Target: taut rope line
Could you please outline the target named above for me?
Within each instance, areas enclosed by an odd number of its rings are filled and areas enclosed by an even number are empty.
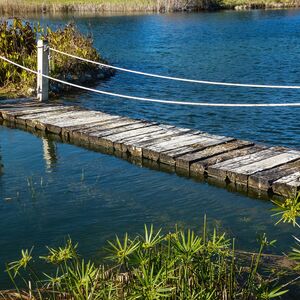
[[[176,101],[168,100],[164,100],[148,98],[139,97],[120,94],[98,90],[78,85],[45,75],[21,65],[6,58],[0,55],[0,59],[1,59],[16,66],[34,74],[42,76],[51,80],[77,88],[84,90],[101,94],[133,100],[158,103],[168,104],[183,105],[209,107],[300,107],[300,103],[259,103],[261,104],[250,103],[246,104],[242,103],[233,104],[225,103],[217,103],[195,102]]]
[[[219,82],[202,80],[188,79],[176,77],[160,75],[156,74],[142,72],[124,68],[112,66],[112,65],[102,63],[83,58],[70,54],[64,52],[53,48],[49,48],[51,51],[74,58],[80,60],[90,63],[109,68],[121,71],[145,76],[158,78],[170,80],[186,82],[203,84],[212,85],[225,86],[240,87],[257,88],[280,89],[300,89],[300,86],[296,86],[292,85],[288,86],[284,85],[273,85],[251,84],[235,83],[223,82]]]

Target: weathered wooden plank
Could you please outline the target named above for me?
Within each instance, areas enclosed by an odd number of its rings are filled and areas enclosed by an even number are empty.
[[[73,138],[73,141],[76,137],[76,132],[84,131],[89,131],[91,132],[100,130],[102,126],[115,124],[117,122],[122,120],[124,118],[117,116],[110,116],[110,117],[106,119],[106,118],[98,120],[95,122],[65,127],[62,127],[62,131],[61,134],[66,138]],[[85,133],[84,136],[88,136]]]
[[[159,126],[161,130],[165,132],[166,133],[171,133],[175,128],[175,126],[171,125],[158,124],[157,126]],[[128,143],[132,144],[136,144],[141,142],[142,141],[147,141],[148,139],[148,137],[146,136],[142,137],[143,138],[139,137],[133,137],[128,140]],[[126,152],[125,150],[124,152]]]
[[[196,134],[186,133],[188,134],[180,135],[176,135],[172,136],[164,141],[156,143],[154,143],[148,146],[143,149],[143,157],[154,160],[158,161],[161,153],[177,149],[182,148],[186,146],[197,145],[195,144],[200,143],[206,140],[206,136],[202,134]]]
[[[271,189],[272,187],[273,182],[281,178],[292,174],[300,170],[300,160],[297,160],[297,161],[289,163],[279,166],[266,170],[255,173],[249,176],[248,181],[248,187],[250,187],[254,189],[267,190]]]
[[[60,134],[62,130],[62,128],[67,127],[80,126],[78,125],[93,123],[103,120],[107,120],[111,118],[109,115],[100,113],[98,114],[92,114],[88,111],[67,110],[69,111],[63,111],[59,113],[55,114],[51,113],[35,116],[29,118],[25,118],[26,120],[26,125],[28,126],[37,128],[41,130],[46,130],[53,133]]]
[[[162,132],[156,136],[156,135],[152,138],[148,138],[147,136],[143,137],[133,138],[135,139],[131,141],[131,144],[129,140],[128,143],[124,144],[124,149],[123,151],[127,150],[133,154],[137,154],[135,155],[140,156],[142,155],[145,158],[147,158],[147,153],[143,154],[143,150],[147,152],[147,147],[148,147],[167,141],[171,140],[179,136],[182,136],[188,133],[192,132],[193,131],[189,129],[175,128],[169,128]],[[125,149],[126,146],[126,150]]]
[[[1,110],[1,114],[3,119],[8,120],[12,122],[15,122],[17,117],[28,115],[36,114],[40,113],[51,112],[60,111],[66,109],[62,106],[48,106],[46,107],[30,107],[13,109]],[[25,122],[22,123],[25,124]]]
[[[294,161],[300,158],[300,151],[288,151],[262,160],[256,161],[250,164],[241,166],[241,167],[231,169],[227,171],[227,176],[231,182],[243,184],[248,184],[248,179],[249,175],[265,170],[271,169],[271,168],[282,165],[286,163]]]
[[[112,116],[108,114],[100,112],[94,112],[86,110],[82,110],[76,111],[68,111],[56,117],[54,116],[50,116],[42,119],[43,122],[63,127],[72,126],[73,126],[73,123],[80,119],[85,120],[83,119],[89,120],[94,119],[100,121],[104,120],[108,120],[112,118]],[[75,123],[74,126],[76,125]]]
[[[272,189],[274,193],[284,196],[288,197],[292,197],[296,195],[300,190],[300,171],[297,171],[297,172],[281,178],[274,182],[272,186]]]
[[[75,126],[79,126],[89,124],[95,124],[101,121],[106,121],[111,120],[111,116],[110,115],[102,114],[90,114],[87,112],[83,112],[79,113],[73,113],[66,116],[62,119],[61,120],[57,119],[52,119],[44,120],[40,126],[46,127],[46,128],[48,132],[58,133],[64,133],[65,134],[69,132],[69,128],[71,128]]]
[[[214,177],[218,178],[218,176],[213,173],[209,173],[209,167],[217,164],[223,162],[236,158],[254,153],[267,149],[267,147],[255,145],[249,147],[233,150],[220,154],[214,156],[206,159],[201,160],[190,165],[190,171],[192,175],[197,176],[201,174],[207,173],[208,176]],[[221,179],[224,180],[224,178]]]
[[[128,137],[139,136],[141,135],[141,131],[139,130],[142,130],[142,134],[146,134],[143,130],[143,129],[157,125],[154,122],[154,124],[143,122],[135,124],[134,124],[117,128],[101,132],[94,132],[89,134],[89,142],[95,144],[100,145],[104,147],[113,147],[114,143],[115,142],[119,139],[125,138],[126,136]],[[157,130],[157,128],[154,129]],[[150,131],[152,130],[151,128]]]
[[[126,152],[126,151],[135,156],[143,157],[143,150],[152,145],[164,141],[170,137],[179,136],[187,133],[191,131],[188,129],[186,129],[171,128],[166,131],[163,131],[159,133],[153,133],[143,137],[139,137],[138,139],[131,140],[124,143],[122,147],[122,151]]]
[[[36,109],[41,110],[47,109],[49,107],[53,107],[62,106],[60,105],[54,105],[42,106],[32,105],[28,106],[18,105],[19,106],[11,105],[2,105],[1,103],[1,113],[5,112],[6,113],[12,113],[12,114],[16,113],[20,113],[30,111],[35,111]]]
[[[196,152],[194,151],[202,150],[208,147],[216,145],[221,144],[234,140],[234,139],[226,137],[220,137],[219,139],[213,138],[204,138],[203,141],[195,143],[195,144],[185,146],[181,148],[176,149],[160,153],[159,162],[171,165],[176,165],[176,159],[181,156],[186,154]]]
[[[131,133],[126,134],[128,137],[128,139],[134,136],[136,137],[139,136],[144,136],[150,133],[158,133],[162,130],[154,126],[147,126],[147,127],[135,130],[130,132]],[[122,147],[123,143],[127,142],[127,138],[125,137],[124,137],[117,139],[111,139],[111,136],[108,137],[104,139],[107,139],[114,144],[113,145],[113,146],[115,150],[122,152]],[[128,152],[123,152],[126,153]]]
[[[228,178],[233,182],[235,177],[235,173],[230,171],[237,168],[262,160],[263,160],[277,155],[281,153],[273,148],[268,148],[268,149],[247,155],[230,159],[230,160],[225,161],[212,166],[209,166],[207,171],[210,176],[218,177],[226,179]],[[229,178],[231,176],[232,174],[232,178]]]
[[[88,133],[91,140],[91,141],[95,138],[100,138],[104,137],[111,136],[133,130],[143,128],[149,126],[153,126],[153,124],[142,121],[138,121],[140,122],[134,122],[121,126],[119,126],[111,128],[104,128],[103,130],[99,131],[93,131],[89,133]]]
[[[252,146],[255,144],[250,142],[241,140],[234,140],[223,143],[222,143],[208,147],[192,153],[183,155],[176,158],[176,167],[188,170],[190,169],[190,165],[195,162],[209,158],[216,155],[224,153],[229,151],[246,147]]]
[[[120,151],[125,152],[127,152],[128,146],[133,144],[134,142],[141,141],[147,142],[148,145],[154,142],[154,139],[161,138],[165,138],[169,136],[170,136],[171,132],[174,132],[173,127],[174,129],[174,126],[168,125],[158,124],[160,125],[157,125],[155,130],[148,132],[143,135],[128,137],[123,138],[114,142],[114,147]],[[152,129],[155,129],[153,126]],[[139,156],[140,158],[140,155],[136,155]]]
[[[16,123],[26,125],[33,128],[38,124],[42,124],[44,119],[52,117],[57,118],[59,117],[57,116],[64,116],[64,114],[77,111],[79,110],[71,107],[63,107],[60,109],[58,109],[54,111],[43,111],[38,113],[28,114],[30,115],[23,114],[19,116],[16,116]]]
[[[6,103],[1,101],[1,109],[0,115],[2,111],[3,112],[7,111],[8,112],[18,112],[38,108],[44,108],[58,106],[63,106],[60,104],[53,104],[37,103],[29,102],[31,103],[26,102],[18,103]]]
[[[117,128],[121,128],[128,125],[143,123],[140,121],[131,120],[127,118],[116,116],[112,116],[112,118],[108,120],[96,122],[96,123],[88,125],[84,125],[69,127],[69,134],[70,138],[75,139],[85,140],[88,141],[89,135],[89,134],[94,133],[98,133],[102,132],[106,130]]]
[[[128,142],[126,141],[132,137],[143,136],[144,136],[150,133],[158,133],[162,132],[162,129],[158,126],[147,126],[144,128],[142,128],[131,131],[118,134],[111,136],[106,137],[105,139],[107,139],[111,142],[113,142],[113,146],[115,150],[122,151],[122,147],[123,143]]]
[[[166,136],[166,135],[169,131],[169,130],[174,127],[167,125],[158,125],[156,126],[157,130],[152,131],[144,134],[144,135],[135,136],[131,137],[127,137],[123,139],[114,142],[114,147],[119,151],[129,153],[131,153],[127,150],[132,146],[134,142],[141,141],[150,141],[154,139],[159,137]],[[140,155],[135,155],[135,156],[139,157],[143,157]]]

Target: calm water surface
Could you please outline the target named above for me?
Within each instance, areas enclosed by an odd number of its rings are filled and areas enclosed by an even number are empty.
[[[263,232],[267,232],[271,238],[278,239],[278,246],[273,252],[288,250],[292,240],[290,236],[295,232],[288,226],[273,227],[274,220],[270,216],[270,202],[233,193],[217,187],[168,173],[136,165],[115,157],[32,135],[23,131],[0,127],[0,155],[3,168],[0,178],[0,264],[16,258],[18,250],[35,245],[36,253],[43,253],[44,244],[56,245],[62,242],[67,235],[80,242],[80,249],[85,256],[100,258],[99,248],[116,233],[135,233],[140,231],[144,223],[154,223],[170,229],[175,223],[199,229],[205,212],[212,223],[225,230],[233,237],[238,237],[238,247],[252,250],[256,248],[256,237]],[[116,65],[154,73],[208,80],[250,83],[300,85],[300,10],[280,10],[278,11],[220,12],[215,13],[94,17],[43,17],[42,22],[55,27],[73,19],[83,32],[92,32],[96,47],[109,62]],[[64,101],[107,112],[199,129],[212,133],[225,135],[278,145],[300,148],[299,108],[194,108],[142,103],[90,94],[79,94],[62,100]],[[195,101],[244,103],[299,102],[299,91],[215,87],[158,80],[118,72],[113,78],[99,84],[96,88],[126,94],[157,98]]]

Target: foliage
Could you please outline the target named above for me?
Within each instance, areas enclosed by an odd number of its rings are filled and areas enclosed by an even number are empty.
[[[40,38],[47,40],[52,47],[81,57],[96,61],[103,61],[93,46],[93,42],[91,37],[81,34],[72,23],[63,28],[58,28],[55,32],[49,27],[45,29],[38,24],[31,24],[20,19],[15,18],[0,22],[0,55],[36,71],[37,67],[37,52],[36,47],[37,39]],[[19,96],[27,96],[32,94],[36,88],[36,75],[28,72],[12,65],[4,61],[0,60],[0,91],[5,92],[14,92]],[[63,56],[57,53],[51,53],[50,68],[50,76],[58,78],[67,79],[71,81],[85,76],[87,74],[94,75],[100,70],[97,66]],[[59,90],[54,83],[51,83],[52,90],[59,93],[63,90],[60,85]]]
[[[277,212],[272,216],[280,216],[280,218],[277,222],[276,224],[283,223],[289,223],[293,225],[295,228],[295,226],[300,227],[297,221],[297,220],[300,216],[300,191],[295,197],[291,197],[287,198],[284,202],[276,201],[273,202],[275,203],[277,207],[273,210]],[[292,252],[289,255],[290,258],[296,262],[296,269],[300,270],[300,239],[296,237],[294,237],[296,241],[296,245],[292,248]]]
[[[14,19],[12,22],[4,21],[0,23],[0,55],[25,66],[36,70],[36,51],[35,47],[36,39],[36,34],[39,29],[36,27],[32,28],[28,22],[25,23],[18,19]],[[25,88],[33,87],[35,83],[35,75],[27,72],[8,63],[0,59],[0,88],[9,85],[15,90]]]
[[[205,300],[222,299],[270,299],[279,297],[287,291],[277,284],[277,278],[273,274],[261,276],[258,272],[261,257],[265,247],[272,245],[274,241],[270,242],[263,236],[258,254],[248,261],[248,265],[239,259],[235,251],[233,242],[226,238],[225,234],[218,234],[215,229],[211,234],[207,230],[205,221],[202,235],[198,234],[191,230],[180,230],[176,227],[174,232],[163,234],[161,229],[156,232],[151,224],[150,228],[145,225],[144,234],[131,239],[126,233],[123,239],[116,237],[115,241],[108,242],[108,259],[114,264],[107,266],[97,266],[89,261],[79,258],[77,247],[69,239],[64,247],[54,248],[48,248],[48,254],[40,258],[48,263],[54,269],[46,274],[38,274],[33,270],[34,263],[30,252],[24,251],[21,259],[8,265],[7,271],[16,286],[16,294],[24,294],[16,283],[16,278],[21,278],[26,284],[26,295],[41,299],[147,299],[151,300],[160,299],[201,299]]]
[[[281,218],[277,221],[276,225],[277,224],[281,222],[286,223],[292,223],[294,227],[296,227],[294,226],[300,227],[298,223],[297,222],[297,217],[300,217],[300,193],[295,196],[297,197],[291,197],[287,198],[284,202],[276,201],[274,201],[277,207],[273,210],[277,212],[273,216],[281,215]]]

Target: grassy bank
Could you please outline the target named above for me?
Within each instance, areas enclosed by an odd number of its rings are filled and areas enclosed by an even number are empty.
[[[81,0],[17,0],[13,1],[5,0],[0,0],[0,9],[1,13],[17,13],[32,12],[36,13],[47,12],[102,12],[164,12],[187,11],[196,11],[214,9],[241,9],[264,8],[273,8],[296,7],[300,7],[300,0],[87,0],[89,1]]]

